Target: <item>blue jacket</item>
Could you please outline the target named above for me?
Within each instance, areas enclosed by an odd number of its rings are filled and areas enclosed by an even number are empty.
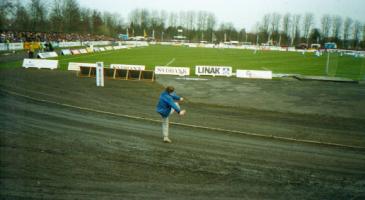
[[[180,100],[181,97],[178,96],[174,93],[170,94],[166,91],[165,91],[161,93],[157,107],[156,111],[163,117],[165,118],[169,116],[172,108],[178,113],[180,113],[180,108],[175,104],[175,100]]]

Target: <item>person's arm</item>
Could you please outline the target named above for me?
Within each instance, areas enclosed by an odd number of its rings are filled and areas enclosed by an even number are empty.
[[[181,110],[180,109],[176,104],[173,99],[174,98],[169,98],[168,97],[167,102],[177,113],[180,113]]]
[[[175,92],[169,95],[175,100],[179,101],[183,101],[183,98],[179,96],[177,96]]]

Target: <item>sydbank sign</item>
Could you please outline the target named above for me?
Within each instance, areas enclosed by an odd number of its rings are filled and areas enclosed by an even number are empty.
[[[110,68],[115,69],[133,70],[141,71],[145,70],[145,66],[143,65],[134,65],[118,64],[112,64],[111,63]]]
[[[226,66],[196,66],[195,70],[195,74],[199,76],[202,75],[219,76],[228,76],[226,77],[232,76],[232,67]]]
[[[172,75],[185,76],[189,76],[190,74],[190,68],[186,67],[170,67],[160,66],[156,66],[155,69],[155,74],[166,75]]]

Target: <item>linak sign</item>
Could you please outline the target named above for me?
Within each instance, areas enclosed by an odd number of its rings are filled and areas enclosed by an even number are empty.
[[[187,76],[191,75],[190,74],[190,68],[186,67],[170,67],[160,66],[156,66],[155,69],[155,74],[170,75]]]
[[[195,71],[196,75],[200,76],[201,75],[221,76],[226,76],[228,77],[232,75],[232,67],[226,66],[196,66]]]

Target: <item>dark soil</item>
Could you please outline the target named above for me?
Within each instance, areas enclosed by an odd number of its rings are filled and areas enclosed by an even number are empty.
[[[77,78],[74,72],[39,70],[8,69],[0,71],[0,199],[365,199],[365,111],[365,89],[364,85],[323,82],[276,80],[266,81],[217,78],[206,81],[183,80],[172,77],[159,77],[158,82],[106,80],[104,88],[96,88],[94,78]],[[185,117],[172,116],[171,122],[233,130],[250,133],[332,143],[361,148],[353,148],[274,139],[229,132],[178,125],[171,125],[170,134],[173,144],[162,143],[161,124],[150,120],[161,120],[154,108],[164,85],[174,85],[178,93],[188,100],[180,106],[188,110]],[[67,106],[69,105],[109,112],[103,113]],[[118,114],[148,118],[149,120],[118,116]]]

